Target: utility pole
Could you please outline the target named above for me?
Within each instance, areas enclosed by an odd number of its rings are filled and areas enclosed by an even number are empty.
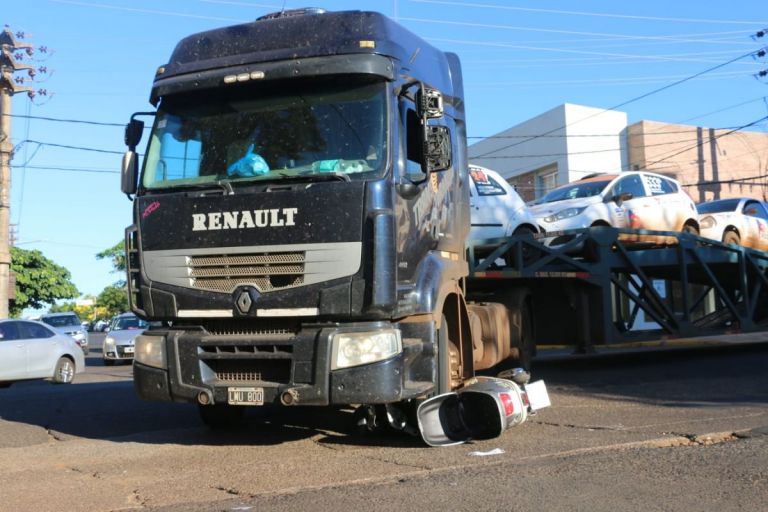
[[[9,317],[9,298],[13,296],[11,285],[10,221],[11,181],[11,175],[10,162],[12,157],[13,147],[11,140],[11,99],[14,94],[21,92],[31,92],[32,88],[18,85],[13,75],[15,71],[26,70],[34,70],[33,66],[17,62],[14,52],[20,50],[32,50],[32,44],[18,42],[12,32],[6,27],[0,35],[0,319]]]

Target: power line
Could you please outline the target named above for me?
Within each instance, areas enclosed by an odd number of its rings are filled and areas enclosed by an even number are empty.
[[[736,104],[713,111],[693,117],[680,121],[679,122],[680,124],[721,112],[725,111],[755,102],[760,101],[765,101],[766,96],[762,96],[757,98],[740,103]]]
[[[722,20],[687,18],[657,17],[649,16],[630,15],[588,12],[582,11],[572,11],[548,9],[506,6],[490,4],[482,4],[466,2],[439,0],[410,0],[415,3],[420,3],[437,4],[470,7],[494,9],[554,14],[584,16],[657,21],[663,21],[689,23],[733,24],[741,24],[754,26],[756,24],[768,24],[768,22],[729,20]]]
[[[199,15],[169,11],[160,11],[156,10],[127,7],[89,2],[70,0],[49,0],[52,2],[63,4],[86,7],[90,7],[145,14],[172,16],[228,22],[243,23],[249,20]]]
[[[647,166],[654,165],[665,161],[673,157],[704,145],[704,144],[709,143],[747,127],[752,126],[768,119],[768,115],[739,127],[715,136],[713,137],[709,137],[694,145],[669,155],[659,160],[647,163]]]
[[[541,138],[600,138],[615,137],[620,134],[615,133],[593,134],[564,134],[549,134],[545,135],[529,134],[505,135],[481,136],[467,136],[468,139],[526,139],[534,137]],[[654,136],[685,134],[689,134],[693,131],[698,129],[698,126],[692,126],[683,130],[674,130],[654,132],[643,133],[643,137]],[[713,129],[718,130],[729,130],[740,127],[721,127]],[[629,137],[641,134],[628,134]],[[759,98],[750,102],[758,101],[763,98]],[[720,111],[729,109],[725,108]],[[735,106],[741,106],[741,104]]]
[[[68,149],[86,151],[109,154],[123,155],[124,152],[108,150],[78,146],[67,145],[52,143],[43,142],[34,140],[23,140],[16,145],[15,149],[21,145],[26,143],[29,144],[36,144],[41,146],[50,147],[55,147],[64,149]]]
[[[614,106],[560,127],[548,131],[541,135],[547,135],[566,128],[575,124],[595,117],[605,112],[611,111],[658,93],[675,86],[691,80],[697,77],[705,74],[752,55],[757,51],[752,51],[712,67],[648,92],[620,103]],[[499,148],[477,156],[474,158],[481,158],[496,152],[513,147],[538,138],[537,136],[532,138]]]
[[[30,115],[10,114],[2,114],[2,115],[14,118],[49,121],[54,122],[59,122],[81,124],[101,126],[119,127],[124,128],[125,124],[103,122],[83,120],[74,119],[56,118]]]
[[[555,63],[559,65],[572,63],[574,59],[570,57],[560,58],[545,59],[541,58],[529,59],[475,59],[467,61],[465,68],[470,65],[481,65],[486,66],[489,64],[495,65],[516,64],[536,64],[540,63],[547,64],[551,64]],[[699,52],[692,52],[668,54],[662,54],[648,57],[671,58],[680,58],[702,56],[711,56],[727,54],[732,54],[732,50],[721,50],[723,51]],[[600,56],[598,57],[585,57],[579,60],[579,62],[595,63],[606,64],[604,63],[614,64],[618,59],[627,58],[620,56],[615,57],[607,56]],[[637,63],[636,59],[632,62]]]
[[[66,167],[44,166],[26,166],[25,169],[46,170],[60,171],[67,172],[97,173],[119,174],[121,171],[102,169],[90,169],[82,168]],[[20,166],[11,165],[12,168],[19,168]]]
[[[580,35],[594,37],[603,37],[607,39],[622,40],[664,41],[672,43],[705,43],[710,42],[705,40],[687,39],[665,36],[642,36],[622,34],[595,32],[589,32],[566,30],[538,28],[527,26],[504,25],[484,23],[444,20],[424,18],[420,18],[400,17],[401,21],[407,21],[419,23],[426,23],[479,28],[509,30],[528,32]],[[719,44],[723,44],[722,40]]]
[[[755,176],[752,177],[738,178],[726,180],[714,181],[707,181],[689,184],[682,184],[682,186],[687,187],[698,187],[712,185],[741,183],[761,179],[768,178],[768,173],[763,175]],[[755,184],[758,185],[763,185],[761,184]]]
[[[563,80],[520,81],[516,82],[492,82],[484,81],[482,84],[474,85],[476,88],[480,85],[490,87],[522,87],[554,85],[572,85],[576,86],[580,85],[597,86],[634,85],[641,85],[655,83],[664,83],[671,79],[680,77],[683,75],[667,75],[665,76],[652,76],[621,78],[585,79]],[[695,78],[698,80],[719,80],[732,78],[742,76],[743,78],[752,74],[744,71],[734,71],[718,73]]]

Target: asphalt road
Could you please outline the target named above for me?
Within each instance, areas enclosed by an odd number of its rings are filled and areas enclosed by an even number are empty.
[[[45,382],[21,383],[0,391],[0,510],[73,511],[130,510],[207,511],[230,510],[341,510],[359,508],[418,510],[719,510],[765,510],[768,494],[768,344],[537,361],[533,377],[546,380],[554,406],[497,439],[447,448],[426,448],[416,437],[352,434],[352,410],[323,408],[252,409],[243,428],[217,433],[200,426],[195,406],[142,402],[133,395],[130,366],[103,367],[97,334],[87,370],[72,385],[58,386]]]

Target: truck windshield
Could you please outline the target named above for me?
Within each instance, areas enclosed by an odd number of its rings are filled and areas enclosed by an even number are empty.
[[[206,186],[213,183],[261,180],[276,180],[306,176],[342,173],[352,179],[364,179],[381,174],[385,168],[387,107],[385,83],[376,82],[354,86],[339,79],[331,83],[272,86],[268,89],[242,87],[220,91],[165,97],[158,111],[146,155],[142,183],[146,189],[160,189],[181,186]]]

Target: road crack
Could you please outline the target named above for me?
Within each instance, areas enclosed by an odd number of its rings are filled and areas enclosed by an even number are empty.
[[[620,431],[625,432],[630,430],[623,426],[624,425],[610,426],[578,425],[575,424],[561,423],[552,422],[540,421],[534,420],[529,422],[531,422],[535,424],[549,426],[565,428],[580,429],[588,430],[593,431]]]

